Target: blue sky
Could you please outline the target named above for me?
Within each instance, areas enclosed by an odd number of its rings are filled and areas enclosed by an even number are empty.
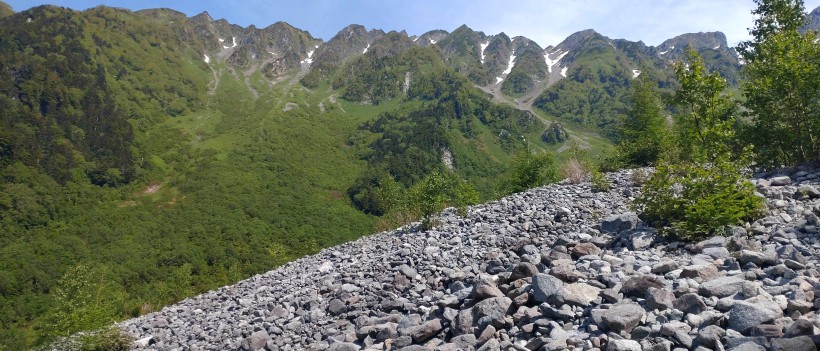
[[[148,8],[169,7],[183,12],[191,16],[206,10],[215,18],[224,18],[232,23],[264,27],[278,21],[285,21],[318,37],[327,40],[348,24],[361,24],[370,29],[405,30],[411,35],[418,35],[433,29],[452,30],[463,24],[487,34],[505,33],[511,36],[523,35],[536,41],[542,46],[555,45],[569,35],[580,30],[591,28],[611,38],[622,38],[654,45],[683,33],[705,31],[721,31],[726,33],[730,46],[748,38],[748,29],[754,23],[750,12],[754,7],[753,0],[531,0],[509,1],[487,0],[328,0],[270,1],[260,0],[238,1],[222,0],[178,1],[174,2],[151,0],[54,0],[50,1],[6,0],[17,12],[46,3],[82,10],[101,4],[138,10]],[[820,5],[820,0],[809,0],[804,3],[808,12]]]

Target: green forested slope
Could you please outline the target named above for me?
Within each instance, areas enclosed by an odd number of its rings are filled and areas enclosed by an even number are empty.
[[[375,41],[366,54],[351,60],[308,89],[297,82],[304,72],[288,70],[274,83],[262,71],[237,67],[213,54],[207,64],[202,58],[212,45],[192,35],[191,26],[202,26],[176,17],[174,21],[162,20],[169,10],[132,12],[101,7],[79,13],[56,7],[39,7],[0,19],[0,190],[0,348],[24,349],[63,335],[154,310],[170,302],[259,273],[316,250],[372,233],[376,217],[352,205],[349,192],[371,169],[384,169],[409,187],[430,171],[443,169],[442,149],[451,152],[456,173],[470,181],[486,198],[494,195],[494,180],[526,138],[535,140],[544,127],[531,114],[494,104],[465,77],[447,68],[436,47],[419,48],[403,34],[391,33]],[[77,287],[94,298],[78,302],[55,292]]]

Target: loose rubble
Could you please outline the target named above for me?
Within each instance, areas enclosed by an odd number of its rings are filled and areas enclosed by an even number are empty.
[[[464,218],[448,209],[434,230],[420,232],[409,226],[324,250],[259,276],[182,301],[157,312],[120,323],[119,327],[136,338],[134,348],[150,350],[647,350],[817,350],[820,345],[820,219],[820,170],[805,167],[758,175],[754,181],[770,210],[767,216],[753,223],[727,229],[727,235],[695,243],[669,241],[644,225],[627,207],[638,190],[629,170],[607,175],[613,186],[609,192],[592,192],[588,184],[557,184],[538,188],[470,209]]]

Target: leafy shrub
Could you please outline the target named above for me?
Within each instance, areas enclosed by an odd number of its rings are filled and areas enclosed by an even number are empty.
[[[434,171],[412,187],[407,191],[406,200],[407,202],[404,206],[404,210],[409,213],[417,211],[422,220],[421,229],[426,230],[432,228],[435,224],[434,215],[448,206],[453,206],[457,207],[462,215],[466,213],[466,206],[478,203],[479,199],[478,194],[472,186],[459,178],[453,172],[443,172]]]
[[[648,222],[662,229],[662,233],[679,238],[696,240],[716,233],[719,228],[728,225],[736,225],[755,218],[761,214],[763,209],[763,199],[754,193],[754,186],[744,178],[735,165],[726,158],[721,158],[709,167],[694,163],[671,164],[658,166],[656,171],[644,186],[642,192],[633,205],[637,211],[641,211]]]
[[[604,192],[609,190],[611,186],[609,182],[604,173],[596,169],[592,169],[590,172],[590,181],[591,187],[594,192]]]
[[[506,195],[523,191],[557,181],[559,180],[557,166],[554,158],[552,154],[547,152],[535,154],[528,150],[523,150],[514,157],[510,171],[506,177],[498,184],[499,192]]]

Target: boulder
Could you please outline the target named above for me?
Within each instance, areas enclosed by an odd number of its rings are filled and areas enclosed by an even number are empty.
[[[638,222],[638,217],[635,213],[631,212],[627,212],[617,215],[613,215],[605,218],[601,224],[601,230],[606,232],[615,233],[619,233],[623,231],[632,229],[636,227]]]

